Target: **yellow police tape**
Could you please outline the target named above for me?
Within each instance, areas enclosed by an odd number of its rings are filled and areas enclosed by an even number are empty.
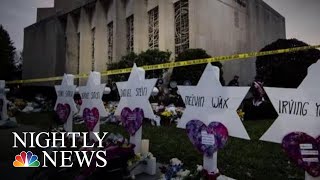
[[[307,46],[276,50],[260,52],[255,52],[238,54],[234,55],[226,56],[220,56],[209,58],[184,61],[176,62],[165,63],[161,64],[151,65],[142,66],[143,69],[147,71],[152,70],[166,69],[171,68],[201,64],[205,64],[220,61],[221,62],[233,60],[238,59],[244,59],[261,56],[280,54],[300,51],[320,48],[320,45],[316,45],[314,46]],[[6,82],[6,84],[21,84],[30,83],[45,82],[62,80],[64,78],[60,76],[60,77],[39,78],[37,79],[20,80],[10,81]],[[110,71],[101,72],[101,76],[106,76],[120,74],[129,73],[131,72],[131,68],[124,68],[126,69],[108,70]],[[87,78],[89,74],[79,74],[74,76],[76,79]]]

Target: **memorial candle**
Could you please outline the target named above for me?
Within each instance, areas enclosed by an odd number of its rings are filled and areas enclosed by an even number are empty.
[[[146,156],[148,154],[149,150],[149,140],[147,139],[143,139],[141,143],[141,152],[143,156]]]

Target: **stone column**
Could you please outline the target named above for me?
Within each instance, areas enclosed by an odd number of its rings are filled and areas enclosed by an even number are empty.
[[[164,51],[168,50],[172,52],[173,57],[174,57],[175,45],[175,31],[174,16],[175,18],[173,2],[172,0],[159,0],[159,49],[163,51]]]
[[[80,55],[79,62],[80,60],[79,72],[82,73],[88,73],[91,71],[92,59],[91,55],[92,49],[92,34],[90,21],[90,17],[86,9],[85,8],[81,8],[80,19],[79,23],[80,41]],[[81,79],[80,81],[80,85],[85,85],[87,81],[86,79]]]
[[[79,52],[78,45],[78,39],[77,28],[78,24],[76,24],[76,22],[75,18],[72,14],[68,14],[67,21],[66,34],[67,38],[66,43],[66,62],[65,66],[66,72],[64,73],[71,74],[78,74],[79,69],[78,68],[78,57]]]
[[[133,3],[134,3],[133,7],[134,15],[134,52],[139,53],[142,51],[147,50],[148,48],[148,19],[147,6],[147,2],[144,0],[134,0]]]
[[[124,1],[118,0],[114,0],[113,6],[114,10],[114,35],[113,43],[114,53],[114,62],[116,62],[120,60],[121,56],[125,55],[126,53],[126,41],[127,43],[126,34],[126,18],[125,14],[126,14]]]
[[[108,59],[107,52],[107,21],[103,6],[102,5],[100,1],[97,1],[95,11],[96,9],[96,14],[95,19],[96,23],[95,27],[96,29],[95,36],[96,34],[95,43],[95,70],[99,72],[106,71],[107,57]]]

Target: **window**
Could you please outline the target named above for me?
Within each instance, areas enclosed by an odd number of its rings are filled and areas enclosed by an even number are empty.
[[[175,16],[175,53],[176,55],[184,51],[189,48],[189,7],[188,0],[180,0],[174,4]]]
[[[92,34],[92,43],[91,48],[92,46],[91,51],[92,65],[92,71],[96,70],[95,69],[95,28],[93,28],[92,31],[91,36]]]
[[[130,17],[128,17],[126,21],[127,25],[127,52],[133,52],[134,48],[134,18],[132,14]]]
[[[159,48],[159,11],[158,7],[156,7],[148,12],[149,22],[148,35],[149,33],[149,47],[150,49],[154,49]]]
[[[108,63],[112,63],[113,59],[113,22],[111,22],[107,25],[108,45],[108,49],[107,53],[108,57]]]

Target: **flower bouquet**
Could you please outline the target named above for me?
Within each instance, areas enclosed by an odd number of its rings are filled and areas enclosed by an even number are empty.
[[[238,109],[237,112],[238,115],[243,122],[245,114],[245,113],[242,109]]]
[[[168,111],[166,110],[160,114],[161,119],[160,124],[164,126],[169,126],[171,122],[172,117],[173,115],[171,111]]]
[[[40,168],[32,175],[32,179],[42,179],[46,178],[51,179],[59,178],[66,179],[74,179],[78,180],[89,179],[123,179],[123,177],[130,174],[127,162],[134,157],[134,149],[135,145],[127,143],[128,141],[118,134],[111,134],[103,141],[103,147],[97,147],[98,142],[97,144],[94,140],[90,140],[87,145],[88,146],[95,145],[92,147],[87,147],[85,149],[82,145],[84,140],[83,137],[76,137],[75,143],[77,148],[71,147],[73,142],[69,137],[65,137],[65,142],[66,148],[62,149],[65,151],[86,151],[86,153],[90,153],[93,151],[97,152],[98,150],[106,151],[106,155],[102,157],[107,161],[107,165],[104,167],[96,167],[96,163],[100,161],[95,155],[92,156],[92,160],[89,166],[86,165],[82,167],[79,166],[77,161],[73,154],[71,157],[71,162],[75,165],[71,168],[67,168],[50,166],[47,168]],[[61,144],[57,144],[57,148],[50,148],[46,149],[47,153],[51,155],[55,151],[59,150]],[[56,128],[50,132],[65,132],[63,128]],[[56,138],[62,138],[61,136]]]
[[[160,179],[161,180],[217,180],[220,175],[220,173],[219,172],[214,174],[215,173],[210,173],[203,168],[203,166],[199,165],[197,165],[197,168],[193,171],[191,172],[190,170],[186,169],[183,168],[183,164],[179,159],[175,158],[174,158],[170,160],[170,163],[168,167],[163,166],[161,167],[160,168],[162,175]]]

